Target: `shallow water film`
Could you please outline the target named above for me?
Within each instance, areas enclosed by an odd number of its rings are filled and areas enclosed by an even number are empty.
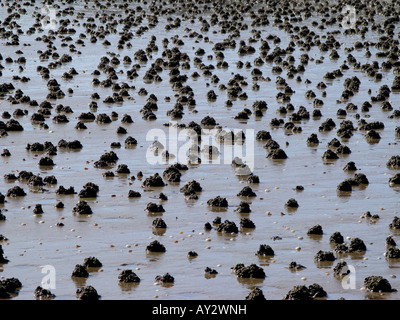
[[[2,299],[196,300],[293,299],[397,300],[400,231],[399,194],[400,190],[399,27],[400,5],[395,1],[198,1],[3,1],[0,8],[0,68],[0,219],[0,295]]]

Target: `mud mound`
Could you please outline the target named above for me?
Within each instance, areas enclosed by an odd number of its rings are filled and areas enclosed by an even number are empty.
[[[259,247],[258,252],[257,250],[256,255],[269,256],[273,256],[275,255],[274,251],[271,247],[271,246],[265,244],[261,244]]]
[[[226,199],[219,196],[216,197],[208,200],[207,203],[208,206],[217,207],[228,207],[228,201]]]
[[[246,297],[245,300],[259,301],[263,301],[267,299],[265,297],[262,290],[258,288],[254,288]]]
[[[313,300],[316,298],[322,298],[327,296],[327,294],[325,290],[319,285],[315,283],[307,287],[304,285],[299,285],[295,286],[285,295],[284,300]]]
[[[150,252],[166,252],[166,250],[165,246],[160,243],[159,241],[155,240],[149,244],[146,248],[147,251]]]
[[[266,276],[264,270],[260,267],[255,264],[252,264],[246,267],[244,264],[238,264],[231,268],[233,272],[237,275],[238,278],[255,278],[264,279]]]
[[[161,187],[165,186],[165,184],[161,176],[157,173],[155,173],[155,174],[145,179],[141,186],[145,188],[152,187]]]
[[[239,232],[238,228],[235,223],[235,222],[227,220],[226,220],[218,226],[217,231],[217,232],[226,233],[237,233]]]

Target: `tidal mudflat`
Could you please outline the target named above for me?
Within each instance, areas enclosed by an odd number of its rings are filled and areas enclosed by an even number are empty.
[[[0,174],[1,299],[101,299],[108,300],[173,299],[180,300],[203,299],[327,299],[332,300],[399,299],[399,198],[400,185],[399,68],[399,4],[394,1],[200,1],[2,1],[0,13]]]

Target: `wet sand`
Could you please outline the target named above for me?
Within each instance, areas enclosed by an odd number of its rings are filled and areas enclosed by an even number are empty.
[[[326,73],[340,68],[349,53],[344,50],[363,40],[360,35],[334,34],[341,45],[337,50],[340,59],[329,59],[330,51],[322,52],[315,46],[306,53],[313,59],[306,65],[301,82],[287,78],[285,69],[281,74],[271,73],[275,63],[266,63],[258,67],[271,81],[253,81],[254,60],[259,56],[260,41],[251,44],[256,49],[256,53],[238,56],[239,41],[252,37],[252,29],[260,31],[262,40],[272,34],[281,38],[280,44],[268,39],[270,47],[286,48],[290,40],[286,32],[275,25],[255,26],[241,31],[235,48],[222,51],[229,68],[211,70],[221,81],[217,84],[202,76],[196,79],[191,77],[193,72],[204,73],[194,65],[197,48],[205,49],[202,63],[217,65],[214,44],[227,38],[216,24],[204,32],[197,15],[194,22],[183,18],[178,29],[165,30],[168,15],[160,15],[156,26],[130,40],[132,47],[117,49],[118,33],[111,34],[93,44],[86,38],[83,46],[75,43],[81,33],[85,33],[84,22],[90,16],[100,25],[91,1],[86,8],[76,4],[74,15],[55,18],[73,20],[79,12],[85,12],[85,18],[70,23],[77,33],[69,35],[81,55],[62,46],[62,38],[56,37],[53,43],[59,55],[70,54],[72,61],[50,70],[50,79],[56,79],[65,95],[62,99],[50,100],[53,106],[46,130],[29,119],[39,108],[22,103],[13,105],[6,99],[18,89],[40,104],[48,94],[47,81],[38,74],[37,66],[47,66],[53,59],[40,60],[37,50],[45,51],[47,44],[34,39],[49,33],[19,34],[19,45],[7,46],[8,39],[1,39],[2,58],[18,59],[17,49],[21,50],[27,61],[19,73],[19,63],[1,61],[3,67],[0,83],[13,83],[15,90],[1,98],[0,111],[12,114],[18,108],[27,109],[29,114],[15,118],[25,129],[21,132],[11,132],[0,138],[0,149],[8,149],[12,156],[0,158],[1,175],[30,171],[42,177],[55,175],[58,185],[45,185],[43,192],[20,181],[0,181],[0,191],[4,196],[12,186],[21,186],[28,195],[14,199],[8,196],[0,208],[8,220],[0,222],[0,233],[9,239],[1,244],[9,262],[1,266],[1,277],[19,279],[23,286],[13,299],[35,299],[33,292],[42,280],[41,266],[52,265],[56,271],[55,299],[77,299],[76,289],[84,285],[93,285],[103,299],[244,299],[254,287],[260,288],[267,300],[282,299],[294,285],[319,283],[328,294],[327,299],[399,299],[399,293],[373,294],[360,290],[366,277],[378,274],[389,280],[393,288],[400,288],[397,270],[399,263],[385,259],[386,239],[390,234],[397,243],[399,235],[388,227],[398,212],[399,187],[390,187],[388,181],[398,170],[385,166],[390,157],[399,154],[399,138],[395,134],[398,118],[387,118],[392,112],[381,111],[381,103],[373,103],[369,112],[360,112],[361,105],[375,96],[383,85],[391,86],[395,75],[392,70],[382,72],[382,80],[377,81],[351,66],[342,76],[331,81],[322,78]],[[182,171],[181,182],[155,188],[141,188],[142,181],[156,173],[162,174],[169,164],[149,165],[145,154],[153,141],[145,141],[150,129],[169,130],[163,124],[171,120],[166,111],[173,108],[177,99],[169,81],[169,69],[160,72],[162,82],[144,83],[143,77],[150,66],[164,51],[162,40],[168,37],[170,49],[176,46],[171,40],[176,34],[184,43],[179,50],[188,54],[191,69],[179,71],[188,77],[186,84],[193,88],[196,105],[192,110],[184,105],[184,114],[179,123],[199,122],[208,115],[212,116],[223,128],[266,130],[287,154],[286,160],[268,160],[264,141],[254,141],[255,174],[261,179],[259,184],[248,184],[245,178],[237,177],[231,164],[201,164]],[[290,113],[280,114],[277,109],[288,104],[275,100],[280,89],[274,83],[281,75],[295,92],[290,98],[295,110],[304,105],[309,112],[319,108],[323,117],[299,121],[303,132],[295,133],[269,125],[273,118],[289,121]],[[116,53],[121,63],[115,67],[119,83],[125,82],[136,88],[128,90],[132,100],[125,98],[122,103],[107,104],[102,101],[115,92],[110,88],[92,85],[93,72],[108,52]],[[351,238],[361,238],[368,248],[362,255],[335,254],[336,259],[332,264],[319,265],[313,261],[318,250],[333,251],[328,237],[338,230],[349,244]],[[364,131],[356,130],[348,141],[337,137],[337,130],[343,120],[350,120],[357,127],[356,113],[368,122],[381,121],[385,126],[377,143],[367,143]],[[51,141],[55,146],[62,139],[69,141],[79,140],[83,147],[80,151],[58,148],[53,167],[41,167],[37,164],[45,152],[32,152],[25,149],[28,143]],[[100,94],[96,114],[118,112],[118,119],[108,124],[85,122],[86,130],[75,130],[80,113],[88,112],[93,92]],[[158,48],[147,63],[141,63],[136,80],[127,80],[127,72],[136,62],[124,66],[122,59],[147,46],[154,34]],[[215,225],[207,232],[203,226],[217,217],[238,223],[244,216],[252,220],[256,227],[233,234],[219,234]],[[249,84],[242,89],[248,96],[247,100],[235,99],[231,107],[226,107],[227,93],[219,88],[219,84],[226,84],[238,72]],[[78,193],[88,181],[100,186],[97,198],[85,199],[93,211],[92,215],[75,215],[72,211],[79,200]],[[332,271],[341,258],[355,268],[356,289],[344,289]],[[238,263],[256,264],[265,270],[266,279],[239,279],[230,269]],[[98,257],[103,266],[79,281],[70,277],[74,267],[90,256]],[[338,194],[336,186],[356,173],[364,173],[370,183],[363,187],[355,187],[350,194]],[[334,137],[351,149],[351,153],[327,162],[321,158]],[[252,110],[253,102],[265,99],[269,108],[258,119],[252,114],[246,122],[233,118],[245,108]],[[361,80],[359,91],[347,101],[340,103],[344,80],[354,76]],[[145,121],[139,112],[152,92],[158,97],[155,121]],[[180,188],[192,180],[198,181],[202,188],[197,200],[186,200]],[[365,48],[350,53],[362,64],[386,61],[374,55],[381,50],[370,45],[371,57],[365,57]],[[113,150],[119,158],[114,168],[95,168],[94,164],[104,153]],[[323,30],[311,25],[311,21],[321,21],[316,15],[294,25],[306,25],[323,39],[329,31],[344,30],[336,24]],[[137,284],[119,285],[118,276],[123,269],[132,269],[142,280]],[[74,113],[66,114],[69,123],[52,122],[57,104],[71,107]],[[32,15],[34,7],[26,7],[27,12],[16,21],[25,32],[34,22]],[[227,209],[212,210],[206,202],[218,195],[228,200]],[[175,279],[172,286],[154,285],[155,277],[169,272]],[[119,164],[127,164],[130,174],[105,178],[102,173],[116,170]],[[146,253],[146,247],[156,239],[166,247],[166,253]],[[153,233],[152,221],[161,216],[168,226],[163,234]],[[255,255],[261,244],[269,244],[276,254],[272,257],[260,257]],[[337,110],[350,102],[358,106],[358,111],[348,111],[346,118],[338,118]],[[317,108],[304,94],[311,89],[325,104]],[[318,131],[319,126],[331,117],[337,126],[329,132]],[[166,212],[150,213],[145,210],[149,201],[162,205]],[[257,194],[255,198],[241,198],[236,195],[247,185]],[[251,213],[239,213],[234,211],[242,200],[250,203]],[[59,186],[74,187],[76,195],[55,194]],[[306,231],[318,224],[322,226],[323,236],[309,236]],[[365,36],[368,41],[377,42],[382,35],[370,29]],[[293,260],[307,267],[294,273],[287,268]],[[320,144],[308,147],[307,138],[313,133],[317,134]],[[343,167],[351,160],[357,165],[357,172],[344,172]],[[129,135],[138,141],[136,147],[126,148],[124,142]],[[391,92],[389,102],[398,111],[398,93]],[[61,77],[73,67],[79,73],[67,81]],[[288,208],[284,204],[292,197],[300,204],[297,209]],[[206,266],[218,270],[216,277],[205,277]],[[103,10],[105,14],[125,14],[113,6]],[[297,47],[293,54],[296,67],[303,52]],[[252,68],[237,68],[238,60],[252,63]],[[141,192],[141,198],[128,198],[129,189]],[[121,123],[123,114],[129,114],[134,122],[130,124]],[[38,216],[32,212],[36,204],[41,204],[44,212]],[[361,218],[366,211],[379,215],[379,219]],[[13,79],[16,74],[32,79],[25,83]],[[206,98],[210,89],[218,95],[215,102]],[[188,28],[203,35],[203,39],[189,36]],[[249,13],[243,15],[243,23],[251,24],[252,19]],[[315,88],[321,80],[328,85],[323,91]],[[116,134],[120,125],[127,130],[127,134]],[[121,148],[110,148],[111,142],[121,142]],[[148,91],[147,97],[137,94],[142,87]],[[188,259],[188,251],[195,251],[199,256]],[[58,200],[64,203],[64,209],[54,208]],[[129,8],[138,6],[147,7],[142,3],[130,3]],[[131,180],[141,170],[144,178]],[[165,202],[158,198],[161,192],[169,198]],[[395,40],[399,30],[398,23],[394,23]],[[203,16],[208,20],[213,10],[208,10]],[[102,72],[97,78],[102,82],[107,76]],[[254,82],[260,86],[258,91],[251,90]],[[9,15],[1,10],[0,21]],[[377,16],[375,21],[384,21],[386,17]],[[102,45],[106,38],[112,44]],[[116,25],[117,30],[122,32],[122,25]],[[324,64],[316,63],[323,56]],[[299,185],[305,188],[301,191],[295,189]],[[178,12],[171,18],[182,17]],[[60,3],[61,8],[70,7]]]

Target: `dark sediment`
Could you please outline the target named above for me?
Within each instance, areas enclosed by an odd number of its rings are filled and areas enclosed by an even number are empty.
[[[265,297],[262,290],[258,288],[254,288],[246,297],[245,300],[259,301],[263,301],[267,299]]]
[[[278,160],[279,159],[286,159],[288,158],[284,150],[279,148],[275,149],[270,150],[267,156],[267,158],[272,159]]]
[[[400,185],[400,173],[396,173],[394,176],[389,179],[389,185],[392,186]]]
[[[309,235],[322,235],[323,233],[322,227],[319,225],[316,225],[312,227],[307,231],[308,236]]]
[[[327,296],[327,294],[325,290],[319,285],[315,283],[307,287],[304,285],[299,285],[295,286],[285,295],[284,300],[313,300],[316,298],[323,298]]]
[[[79,198],[96,198],[97,196],[98,190],[99,189],[93,186],[91,186],[87,185],[89,186],[84,186],[82,190],[78,193]]]
[[[129,174],[130,172],[130,170],[126,164],[119,164],[116,170],[116,173],[121,174]]]
[[[348,245],[344,243],[339,243],[341,244],[336,244],[334,250],[336,253],[341,254],[347,254],[349,251]]]
[[[72,211],[75,214],[80,214],[89,215],[93,213],[91,208],[87,202],[83,200],[80,200],[75,206]]]
[[[76,150],[84,148],[83,147],[83,146],[79,140],[69,141],[63,140],[65,139],[61,139],[58,143],[57,147],[67,149],[72,149]]]
[[[85,258],[83,263],[82,265],[87,268],[98,268],[102,266],[102,263],[95,257],[91,256],[86,258]]]
[[[58,183],[57,178],[53,175],[49,175],[51,176],[47,176],[43,178],[43,182],[46,184],[50,185],[54,185]]]
[[[251,187],[245,186],[237,195],[237,196],[244,197],[256,197],[256,193],[254,192],[253,191]]]
[[[65,207],[64,206],[63,202],[59,201],[58,201],[55,206],[57,209],[61,209]]]
[[[369,276],[364,279],[364,286],[367,291],[376,292],[390,292],[394,291],[394,290],[388,280],[384,278],[381,276]]]
[[[289,265],[289,267],[288,265],[289,270],[298,271],[305,269],[306,267],[294,261],[292,261]]]
[[[335,276],[344,276],[349,274],[350,272],[349,268],[348,267],[347,262],[343,261],[339,261],[335,267],[334,267],[333,271]]]
[[[205,273],[210,275],[214,275],[218,274],[217,270],[213,269],[209,267],[206,267],[204,271]]]
[[[126,147],[133,147],[137,145],[137,140],[131,136],[128,136],[125,140],[124,142]]]
[[[121,271],[122,272],[118,275],[118,279],[119,283],[138,283],[140,282],[140,278],[131,270],[129,269],[128,269]]]
[[[218,232],[227,233],[238,233],[239,231],[235,223],[235,222],[227,220],[226,220],[218,226],[217,230]]]
[[[242,201],[241,201],[237,208],[236,207],[235,212],[242,213],[250,213],[251,211],[249,203]]]
[[[208,200],[207,203],[208,206],[217,207],[228,207],[228,201],[226,199],[219,196],[216,197]]]
[[[250,175],[247,179],[247,183],[257,184],[260,183],[260,180],[258,176],[256,175],[252,175],[254,174]]]
[[[82,300],[88,301],[99,300],[101,297],[98,293],[96,289],[92,286],[88,285],[90,286],[85,286],[77,289],[76,292],[79,299]]]
[[[85,278],[89,277],[89,274],[85,266],[77,264],[74,269],[72,273],[72,277],[78,277]]]
[[[387,162],[386,161],[386,165],[388,168],[395,169],[399,169],[400,167],[400,155],[395,155],[397,156],[391,156]]]
[[[389,247],[396,247],[397,245],[395,241],[392,236],[388,236],[385,240],[386,246]]]
[[[266,276],[264,270],[260,267],[255,264],[252,264],[246,267],[244,264],[238,264],[231,268],[233,272],[237,275],[238,278],[255,278],[264,279]]]
[[[240,227],[243,228],[255,228],[255,225],[253,221],[248,218],[241,218],[240,223]]]
[[[314,257],[314,261],[334,261],[336,259],[333,253],[329,251],[325,251],[319,250]]]
[[[345,180],[338,184],[337,189],[338,191],[351,192],[353,188],[352,189],[352,185],[349,181]]]
[[[358,169],[352,161],[343,168],[347,177],[330,180],[338,162],[360,155],[374,165],[379,150],[387,146],[396,151],[400,130],[397,125],[400,115],[392,95],[400,91],[400,69],[397,38],[398,4],[381,2],[371,8],[364,0],[351,3],[361,18],[354,28],[344,28],[344,14],[336,7],[319,3],[316,9],[305,2],[291,8],[286,2],[272,1],[259,6],[255,3],[189,2],[179,1],[173,4],[152,2],[131,6],[126,3],[100,2],[84,4],[85,13],[80,6],[62,7],[74,1],[67,0],[59,9],[56,29],[42,33],[36,6],[32,16],[36,20],[34,25],[25,31],[25,16],[30,3],[5,3],[1,32],[6,57],[0,56],[0,76],[11,83],[0,83],[0,96],[3,106],[0,137],[6,167],[15,166],[19,137],[36,133],[48,136],[59,136],[61,129],[66,133],[56,146],[49,142],[27,144],[21,168],[32,167],[30,161],[39,161],[39,174],[13,168],[13,173],[4,175],[4,182],[13,186],[5,195],[0,194],[0,206],[12,221],[17,217],[12,213],[20,201],[36,214],[43,213],[38,193],[44,193],[42,198],[63,196],[67,207],[76,193],[74,187],[53,189],[58,177],[64,179],[78,165],[77,152],[84,147],[79,140],[70,141],[68,130],[84,139],[92,149],[90,134],[100,144],[98,150],[102,151],[103,142],[136,166],[135,154],[141,155],[144,146],[132,137],[120,136],[136,129],[132,117],[148,129],[157,125],[158,110],[171,119],[187,119],[189,123],[171,122],[163,125],[179,129],[191,129],[195,134],[189,137],[196,143],[188,152],[192,171],[204,168],[199,155],[202,146],[205,155],[216,154],[216,149],[200,143],[207,127],[217,127],[219,142],[235,147],[246,140],[245,131],[222,130],[231,123],[256,128],[256,145],[265,144],[267,158],[271,161],[260,173],[268,175],[268,171],[283,168],[282,183],[289,177],[286,165],[308,159],[322,156],[325,176],[333,189],[337,186],[338,196],[353,195],[342,201],[354,201],[370,183],[365,174],[350,175]],[[226,198],[217,197],[206,202],[213,211],[229,211],[228,200],[232,195],[225,191],[235,186],[221,181],[214,173],[241,175],[239,183],[259,183],[259,179],[241,159],[237,158],[226,172],[222,169],[205,175],[205,179],[223,186],[218,192],[225,193]],[[161,176],[154,174],[142,183],[143,194],[164,204],[168,197],[154,188],[167,186],[172,210],[183,169],[170,165]],[[343,236],[337,231],[328,240],[335,254],[364,252],[367,248],[361,239],[355,238],[345,245]],[[105,177],[119,176],[118,180],[104,179],[101,183],[125,183],[136,186],[134,176],[124,179],[130,172],[127,165],[119,164],[115,171],[92,170]],[[93,47],[95,54],[106,53],[97,61],[95,70],[79,71],[81,60],[75,65],[76,56],[86,57],[85,47]],[[189,208],[200,205],[191,201],[202,197],[200,184],[193,180],[180,189]],[[45,93],[39,103],[31,97],[38,83],[30,84],[30,63],[45,63],[36,67],[37,76],[43,77]],[[309,287],[299,286],[288,294],[289,298],[312,299],[321,295],[317,284]],[[119,159],[115,152],[106,152],[97,161],[85,160],[96,168],[111,170]],[[254,100],[270,84],[278,91],[275,97],[277,108],[268,109],[266,101]],[[264,197],[249,203],[241,201],[234,213],[248,213],[258,210]],[[234,222],[217,217],[213,222],[220,232],[238,232]],[[100,190],[92,185],[83,187],[77,196],[81,198],[96,198]],[[400,185],[400,174],[395,172],[385,187],[394,195]],[[397,259],[399,252],[393,239],[388,237],[386,258]],[[159,144],[153,144],[153,151],[169,162],[175,156]],[[73,209],[73,214],[92,214],[90,205],[82,200]],[[368,212],[361,217],[375,228],[381,228],[379,217]],[[400,155],[385,160],[388,170],[399,170]],[[314,258],[318,261],[331,261],[332,253],[320,250]],[[388,231],[395,233],[400,229],[400,219],[392,216]],[[160,19],[166,32],[164,39],[157,39],[154,33]],[[72,82],[81,72],[93,77],[85,84]],[[242,197],[257,197],[248,186],[235,195]],[[147,203],[147,211],[164,212],[162,206],[156,203]],[[251,219],[241,218],[240,228],[255,228]],[[320,78],[307,79],[305,71],[321,70]],[[270,23],[280,30],[277,34],[262,34]],[[305,170],[312,170],[316,178],[321,167],[304,163]],[[63,170],[61,176],[41,177],[52,169]],[[323,234],[321,225],[308,229],[308,235]],[[166,228],[165,222],[158,218],[152,224],[152,228]],[[122,120],[116,111],[129,107],[133,115],[124,114]],[[299,206],[293,198],[286,203],[287,211]],[[140,197],[141,193],[125,188],[129,198]],[[283,148],[270,136],[275,132],[287,148]],[[133,207],[139,206],[144,200],[127,201],[126,196],[123,200]],[[9,199],[27,195],[22,188],[25,183],[29,188],[29,196],[23,199]],[[300,215],[287,215],[281,211],[281,219],[298,219]],[[74,94],[80,101],[71,107],[67,105]],[[288,151],[293,151],[293,159],[287,162],[274,160],[286,159]],[[137,51],[124,57],[119,54],[133,47]],[[62,47],[71,53],[61,53],[54,45],[60,42]],[[343,61],[330,71],[326,63],[336,64],[342,56]],[[27,51],[31,45],[35,52],[23,55],[21,44]],[[299,86],[303,89],[298,100],[293,89]],[[100,137],[106,132],[110,133],[111,144]],[[11,223],[1,214],[1,224],[8,227]],[[199,95],[197,91],[199,85],[209,88]],[[320,50],[320,58],[309,53],[314,49]],[[299,105],[304,98],[311,111]],[[330,140],[324,151],[318,143]],[[91,217],[75,217],[81,224]],[[0,285],[0,296],[10,296]],[[63,203],[53,199],[57,208],[64,208]],[[166,95],[163,102],[152,92]],[[23,29],[15,22],[20,18],[24,21]],[[46,293],[38,288],[38,297],[45,297]],[[94,86],[85,97],[86,85]],[[99,9],[92,18],[90,7]],[[181,212],[176,212],[176,222],[181,221]],[[205,223],[205,230],[213,229],[210,223]],[[389,78],[393,78],[392,83],[379,83]],[[239,55],[239,61],[232,60],[232,54]],[[36,43],[26,42],[28,34]],[[378,174],[372,170],[371,183]],[[299,136],[304,128],[309,136]],[[260,290],[254,289],[254,296],[260,296]],[[147,47],[139,42],[149,39]],[[307,197],[308,191],[295,196]],[[33,196],[37,201],[25,204]],[[306,152],[307,157],[302,158],[301,149]],[[292,89],[291,80],[298,82]],[[194,97],[202,96],[197,104]],[[355,138],[356,144],[346,143]],[[361,86],[366,81],[369,89]],[[370,38],[370,32],[379,35]],[[101,43],[97,52],[95,43]],[[243,101],[252,98],[249,105]],[[271,110],[278,115],[270,117]],[[299,185],[294,191],[303,191]],[[300,267],[293,262],[292,269]],[[371,59],[373,53],[379,61]],[[56,214],[66,213],[56,209]],[[263,168],[261,161],[256,168]],[[116,193],[111,198],[119,199]],[[387,126],[391,132],[383,131]]]
[[[165,184],[161,176],[157,173],[155,173],[155,174],[145,179],[141,186],[144,187],[161,187],[165,186]]]
[[[339,159],[338,155],[333,151],[329,149],[325,151],[322,157],[324,161],[325,160],[334,160]]]
[[[39,286],[34,290],[34,295],[36,299],[47,300],[56,298],[55,297],[55,296],[50,290],[42,288],[43,287]]]
[[[310,135],[307,139],[307,144],[313,146],[319,144],[319,140],[317,134],[314,133]]]
[[[43,157],[41,158],[40,158],[39,162],[39,166],[48,167],[54,166],[55,164],[53,160],[49,157]]]
[[[160,243],[159,241],[155,240],[149,244],[146,248],[147,251],[150,252],[165,252],[166,250],[165,246]]]
[[[291,208],[298,208],[299,206],[298,202],[293,198],[290,198],[285,204],[286,207]]]
[[[158,204],[151,202],[147,204],[146,210],[149,212],[159,213],[160,212],[165,212],[165,210],[161,204]]]
[[[189,251],[188,254],[187,254],[189,258],[194,258],[198,256],[198,253],[194,251]]]
[[[18,294],[22,286],[22,284],[19,279],[15,278],[7,278],[5,279],[0,281],[0,298],[3,299],[9,299]]]
[[[184,185],[179,191],[186,194],[184,195],[189,194],[203,191],[201,186],[200,183],[194,180],[192,180]]]
[[[176,167],[172,166],[171,166],[167,168],[166,168],[163,173],[163,177],[168,181],[173,182],[180,182],[181,180],[181,173]]]
[[[40,204],[36,204],[33,211],[34,214],[42,214],[44,212],[42,208],[42,205]]]
[[[75,187],[71,186],[67,189],[63,186],[62,185],[56,190],[56,194],[63,195],[71,195],[76,193],[74,188]]]
[[[153,228],[167,228],[167,225],[164,220],[160,218],[155,218],[157,219],[153,220],[152,225]]]
[[[400,249],[399,249],[395,247],[389,247],[385,253],[385,257],[388,259],[399,259],[400,257]]]
[[[264,141],[262,140],[267,140],[271,139],[271,135],[268,131],[262,130],[260,131],[258,131],[256,135],[256,139],[259,140]]]
[[[161,276],[162,275],[157,275],[155,278],[155,282],[158,283],[162,284],[169,283],[174,283],[175,280],[173,276],[168,273],[165,273],[165,274]]]
[[[295,286],[285,295],[283,299],[286,300],[313,300],[313,298],[311,296],[309,289],[304,285],[299,285]]]
[[[366,246],[363,240],[362,240],[358,238],[352,238],[349,245],[349,252],[363,252],[367,250]]]
[[[340,232],[334,232],[330,237],[329,241],[331,242],[329,243],[342,244],[344,241],[344,239]]]
[[[128,193],[128,198],[137,198],[141,197],[141,196],[140,192],[135,191],[133,190],[129,190]]]
[[[6,196],[9,197],[17,197],[26,196],[26,194],[24,190],[20,187],[18,186],[14,186],[7,191]]]
[[[274,251],[270,246],[265,244],[261,244],[259,247],[258,252],[257,250],[256,255],[269,256],[274,256]]]
[[[356,171],[357,169],[357,168],[354,162],[352,161],[351,161],[347,163],[343,169],[345,171]]]
[[[313,298],[320,298],[327,297],[327,293],[326,292],[322,287],[322,286],[319,285],[315,283],[309,286],[308,287],[310,294]]]
[[[389,225],[389,228],[393,229],[400,230],[400,218],[399,218],[396,216],[395,216],[392,221]]]

